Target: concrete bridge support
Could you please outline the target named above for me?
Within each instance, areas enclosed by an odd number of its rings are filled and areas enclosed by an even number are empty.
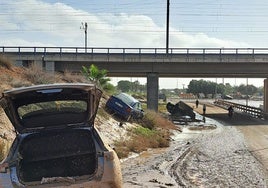
[[[264,82],[264,101],[263,108],[265,113],[268,114],[268,79],[265,79]]]
[[[158,99],[159,81],[159,77],[158,73],[147,73],[147,108],[156,111],[158,111]]]
[[[36,68],[43,70],[43,61],[41,60],[35,60],[34,62],[34,66],[36,66]]]
[[[46,61],[45,64],[45,71],[50,73],[54,73],[55,71],[55,62],[53,61]]]

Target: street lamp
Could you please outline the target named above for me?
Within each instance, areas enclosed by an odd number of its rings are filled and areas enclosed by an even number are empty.
[[[82,22],[81,21],[82,27],[81,25],[80,29],[83,29],[85,33],[85,52],[87,52],[87,28],[88,26],[86,21],[85,24]]]

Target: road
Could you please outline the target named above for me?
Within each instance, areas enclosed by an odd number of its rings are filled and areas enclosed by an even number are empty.
[[[263,165],[268,173],[268,120],[257,119],[241,113],[235,113],[233,118],[229,119],[227,115],[227,110],[221,108],[213,105],[213,104],[205,102],[206,106],[206,112],[205,116],[216,120],[220,122],[226,126],[233,126],[243,134],[250,151]],[[194,111],[198,112],[199,114],[203,114],[203,110],[202,108],[204,103],[200,102],[197,109],[195,106],[195,102],[187,102],[188,105],[194,108]]]
[[[262,123],[265,125],[262,121],[245,117],[239,114],[235,114],[234,118],[230,120],[227,115],[226,110],[216,107],[212,104],[207,103],[206,117],[206,122],[193,122],[188,124],[182,125],[183,132],[174,135],[171,142],[170,147],[159,149],[151,149],[135,157],[129,158],[122,163],[123,187],[133,188],[170,187],[262,187],[267,187],[267,178],[266,171],[263,167],[265,155],[265,149],[262,149],[264,152],[259,156],[260,150],[256,151],[257,147],[249,145],[254,141],[260,144],[257,148],[261,148],[265,143],[259,141],[257,136],[251,132],[248,126],[249,124],[254,129],[255,125]],[[242,130],[238,129],[243,125],[249,132],[251,137],[247,138]],[[217,127],[214,129],[204,129],[200,131],[190,128],[203,128],[207,126]],[[202,102],[199,108],[195,108],[196,111],[202,114]],[[195,106],[195,103],[189,103],[190,106]],[[208,117],[214,118],[219,121],[216,121]],[[257,128],[257,135],[260,130]],[[245,144],[245,137],[247,142]]]

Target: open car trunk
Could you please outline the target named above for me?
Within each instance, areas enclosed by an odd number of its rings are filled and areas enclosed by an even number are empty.
[[[19,151],[20,159],[18,163],[18,176],[22,182],[27,182],[40,181],[44,178],[55,177],[70,177],[88,175],[93,175],[97,168],[97,161],[96,150],[94,142],[91,131],[88,129],[72,129],[68,128],[70,129],[48,131],[44,132],[34,133],[29,135],[23,139],[19,147]]]

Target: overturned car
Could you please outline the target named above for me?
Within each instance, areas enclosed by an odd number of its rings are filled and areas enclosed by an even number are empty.
[[[60,84],[40,85],[16,89],[5,92],[0,100],[1,105],[16,130],[17,135],[6,158],[1,164],[0,187],[68,187],[121,187],[122,179],[120,164],[115,152],[108,147],[102,140],[94,126],[94,122],[102,92],[92,84]]]

